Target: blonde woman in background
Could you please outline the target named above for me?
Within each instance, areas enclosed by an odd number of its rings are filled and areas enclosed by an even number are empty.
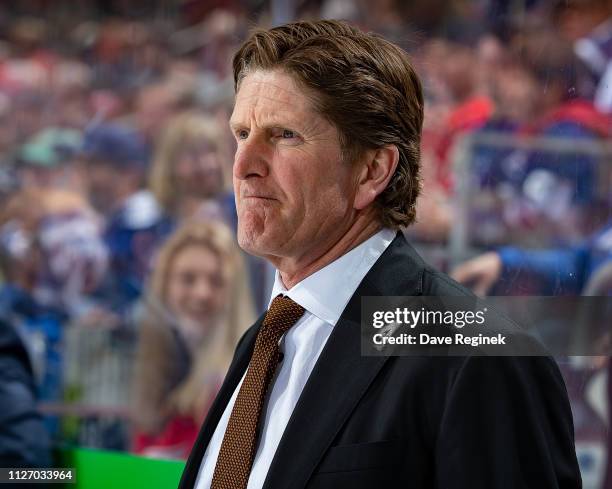
[[[254,318],[242,256],[235,244],[233,233],[224,224],[217,222],[188,221],[173,234],[160,249],[150,279],[148,292],[139,324],[139,344],[136,357],[134,383],[134,420],[136,431],[134,439],[134,451],[141,454],[166,458],[186,458],[197,435],[199,427],[223,379],[232,357],[238,339]]]
[[[236,216],[234,200],[231,188],[231,164],[225,164],[232,161],[219,121],[197,112],[185,112],[171,119],[164,131],[156,151],[149,177],[149,187],[166,217],[175,223],[192,218],[217,218],[226,222],[231,228],[235,230]]]

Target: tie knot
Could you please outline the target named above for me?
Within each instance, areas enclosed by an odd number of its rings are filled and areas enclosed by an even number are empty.
[[[305,309],[287,296],[277,295],[272,302],[266,315],[263,322],[263,328],[271,334],[280,337],[296,323],[304,313]]]

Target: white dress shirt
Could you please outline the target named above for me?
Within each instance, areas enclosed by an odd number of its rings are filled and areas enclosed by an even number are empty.
[[[247,489],[261,489],[273,458],[290,417],[315,364],[326,342],[345,307],[366,274],[395,237],[395,231],[384,229],[325,267],[309,276],[288,290],[284,286],[277,271],[270,301],[282,292],[307,310],[300,319],[281,339],[280,348],[284,355],[272,383],[267,403],[264,407],[264,418],[259,442],[248,482]],[[232,409],[244,377],[243,375],[221,417],[204,455],[195,485],[195,489],[210,489],[216,462]]]

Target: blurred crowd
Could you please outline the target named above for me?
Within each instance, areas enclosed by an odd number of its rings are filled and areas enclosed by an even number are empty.
[[[237,339],[267,305],[271,271],[262,261],[242,254],[235,241],[236,215],[231,182],[234,141],[226,126],[233,105],[232,55],[253,26],[268,26],[300,18],[342,18],[387,37],[410,52],[423,82],[426,99],[422,150],[424,182],[416,226],[405,231],[415,243],[446,248],[461,224],[468,239],[458,261],[445,253],[439,265],[480,293],[580,294],[599,272],[599,292],[612,290],[610,273],[602,279],[600,271],[612,262],[612,146],[612,3],[608,0],[526,0],[518,3],[493,0],[366,1],[362,0],[265,0],[101,1],[81,2],[33,0],[0,5],[0,312],[7,326],[17,330],[30,355],[36,396],[51,406],[67,401],[64,379],[67,330],[102,331],[134,337],[133,373],[130,404],[138,416],[130,416],[130,434],[123,448],[161,457],[185,457],[227,368]],[[45,420],[51,436],[61,438],[62,426],[57,415]]]

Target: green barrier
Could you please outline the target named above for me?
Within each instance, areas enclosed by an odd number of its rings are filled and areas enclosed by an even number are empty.
[[[56,452],[57,467],[76,468],[76,483],[66,484],[62,487],[68,489],[175,489],[178,485],[185,463],[181,461],[175,461],[146,458],[120,452],[112,452],[90,449],[80,448],[76,449],[61,449]],[[58,489],[63,486],[53,485]]]

